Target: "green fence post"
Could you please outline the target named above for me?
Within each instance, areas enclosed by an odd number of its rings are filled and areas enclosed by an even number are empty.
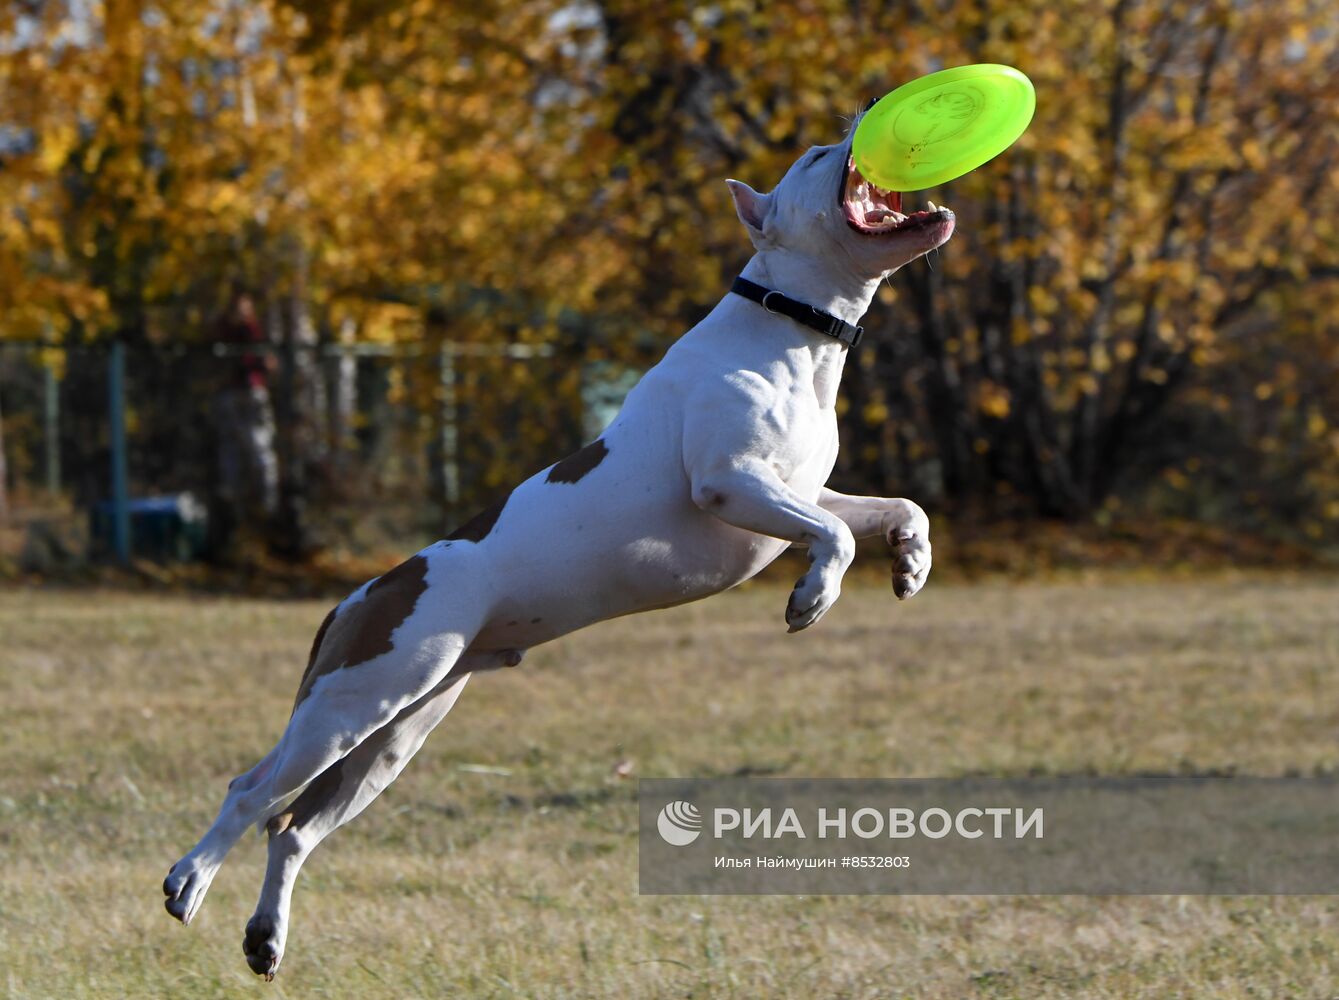
[[[61,483],[59,435],[59,385],[53,366],[47,364],[44,368],[44,419],[45,467],[46,487],[48,492],[53,495],[59,492]]]

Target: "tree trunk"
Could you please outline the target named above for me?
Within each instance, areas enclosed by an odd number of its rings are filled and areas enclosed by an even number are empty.
[[[278,513],[269,533],[271,549],[283,558],[298,560],[309,554],[312,547],[307,516],[308,466],[313,454],[312,416],[314,339],[305,301],[305,255],[300,247],[294,249],[295,270],[292,289],[273,304],[279,333],[280,355],[278,379],[279,392],[275,401],[280,469]]]
[[[9,519],[9,505],[7,489],[7,467],[5,451],[3,428],[3,411],[0,409],[0,527],[7,527]]]

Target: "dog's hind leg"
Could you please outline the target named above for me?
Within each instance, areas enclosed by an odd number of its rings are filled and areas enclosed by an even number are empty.
[[[453,556],[450,543],[438,543],[357,592],[329,617],[319,633],[290,721],[280,742],[258,766],[232,783],[217,819],[199,843],[171,868],[163,886],[168,912],[185,923],[193,917],[226,854],[248,827],[269,817],[279,805],[293,797],[407,708],[435,689],[447,677],[489,612],[480,575],[465,554]]]
[[[430,732],[454,706],[471,671],[516,665],[520,660],[520,651],[500,653],[465,654],[440,686],[407,708],[314,780],[292,804],[274,814],[267,823],[269,842],[267,870],[255,912],[246,925],[243,947],[250,969],[270,980],[282,959],[287,936],[291,898],[297,875],[305,860],[326,836],[358,815],[397,777]]]

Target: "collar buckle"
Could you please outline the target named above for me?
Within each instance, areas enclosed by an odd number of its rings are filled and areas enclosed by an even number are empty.
[[[863,338],[864,327],[854,325],[805,303],[790,298],[777,290],[767,288],[740,276],[735,278],[730,291],[761,305],[768,313],[787,317],[817,332],[841,341],[851,347],[857,346]]]

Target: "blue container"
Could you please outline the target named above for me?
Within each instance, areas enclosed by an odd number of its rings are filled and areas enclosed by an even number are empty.
[[[129,505],[131,556],[161,562],[186,562],[201,558],[206,553],[208,517],[206,509],[191,493],[182,493],[165,496],[131,498]],[[109,499],[97,503],[90,510],[90,536],[95,556],[111,555],[113,551],[113,503]]]

